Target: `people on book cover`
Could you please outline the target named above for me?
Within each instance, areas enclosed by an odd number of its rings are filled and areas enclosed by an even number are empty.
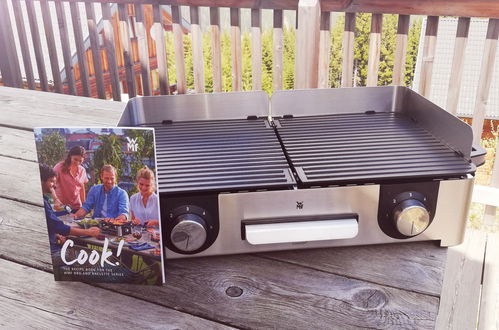
[[[125,220],[129,218],[129,200],[126,191],[120,188],[116,184],[116,169],[111,165],[105,165],[101,168],[100,177],[103,184],[94,185],[88,192],[87,200],[83,203],[81,208],[74,214],[75,219],[81,218],[93,210],[94,217],[101,218],[114,218],[117,220]]]
[[[63,206],[67,205],[74,211],[80,209],[85,199],[85,184],[89,181],[87,175],[85,168],[81,165],[85,159],[86,151],[84,147],[80,146],[73,146],[69,151],[66,158],[55,165],[54,170],[57,175],[57,179],[55,193],[53,193],[54,205],[56,209],[62,209]]]
[[[72,227],[66,224],[58,218],[48,202],[47,194],[51,194],[56,184],[56,173],[52,168],[44,164],[40,164],[40,176],[42,188],[44,195],[44,206],[49,236],[50,247],[52,255],[56,255],[61,251],[61,246],[57,242],[57,234],[65,236],[69,235],[82,236],[86,235],[95,237],[100,233],[100,229],[97,227],[93,227],[86,229]]]
[[[157,226],[159,223],[159,197],[154,193],[155,189],[155,179],[153,171],[146,166],[145,166],[137,172],[136,181],[137,189],[140,191],[131,196],[130,201],[130,210],[133,224],[138,225]]]

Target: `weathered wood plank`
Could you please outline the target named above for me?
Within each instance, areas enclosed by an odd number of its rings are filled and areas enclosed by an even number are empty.
[[[472,231],[468,230],[463,244],[449,249],[445,271],[439,310],[436,325],[436,329],[474,329],[476,325],[478,312],[483,263],[486,241],[486,233],[477,231]]]
[[[499,329],[499,233],[489,233],[487,239],[484,267],[482,293],[480,305],[480,314],[478,322],[478,330]]]
[[[261,254],[265,257],[307,267],[342,276],[346,276],[378,284],[435,296],[439,296],[441,291],[444,267],[448,249],[439,247],[435,242],[416,242],[412,243],[390,244],[341,248],[315,249],[301,251],[298,256],[295,251],[284,251]],[[387,267],[387,265],[397,265],[397,267]]]
[[[63,56],[67,84],[68,84],[69,93],[72,95],[77,95],[76,85],[75,80],[74,73],[74,69],[72,63],[72,53],[70,47],[68,28],[66,17],[66,12],[64,3],[60,2],[55,2],[55,5],[57,16],[58,21],[60,38]]]
[[[489,19],[481,66],[475,102],[475,106],[473,114],[472,128],[473,128],[474,143],[479,145],[482,135],[483,127],[492,78],[494,71],[495,59],[497,48],[497,44],[499,32],[499,19]]]
[[[148,96],[152,96],[151,76],[149,58],[148,43],[146,29],[145,25],[144,10],[143,5],[135,4],[135,26],[136,30],[137,40],[139,51],[139,55],[141,70],[141,76],[143,95]]]
[[[282,90],[283,86],[283,50],[284,46],[283,35],[283,14],[282,10],[273,10],[273,59],[272,63],[273,83],[273,91]]]
[[[184,57],[183,34],[181,23],[180,8],[177,6],[171,6],[172,14],[172,22],[173,36],[175,59],[176,74],[177,84],[177,90],[178,94],[185,94],[187,86],[186,85],[186,78]]]
[[[398,22],[396,41],[396,48],[394,58],[394,66],[392,78],[392,85],[404,85],[405,69],[406,60],[407,44],[409,27],[410,15],[399,15]]]
[[[425,97],[429,97],[431,85],[432,71],[436,49],[437,36],[439,16],[429,16],[427,19],[426,30],[424,39],[423,54],[421,70],[419,85],[419,93]]]
[[[120,26],[120,33],[121,47],[123,50],[123,54],[126,76],[126,81],[129,98],[133,98],[137,95],[137,91],[135,79],[135,75],[133,67],[132,48],[131,41],[129,35],[128,13],[128,9],[126,4],[118,4]]]
[[[33,0],[26,0],[25,2],[28,15],[29,22],[31,35],[34,49],[35,56],[37,67],[38,75],[40,82],[40,86],[43,91],[48,91],[49,89],[47,76],[45,66],[44,58],[41,45],[40,37],[38,29],[38,24]]]
[[[110,6],[109,4],[105,4],[101,4],[102,16],[104,31],[103,37],[104,47],[106,51],[107,58],[109,71],[111,78],[112,96],[115,101],[121,101],[120,81],[119,76],[117,64],[116,52],[115,45],[114,31]]]
[[[380,60],[381,46],[382,20],[383,17],[382,14],[373,14],[371,18],[371,27],[369,43],[368,58],[368,70],[366,86],[377,86],[378,82],[378,73]]]
[[[37,161],[34,142],[33,133],[29,131],[22,130],[5,127],[0,127],[0,156],[4,156],[26,160],[31,161]]]
[[[98,285],[117,292],[195,315],[212,319],[238,327],[265,328],[323,328],[340,323],[344,329],[354,329],[360,327],[381,327],[431,329],[437,312],[438,298],[356,280],[286,263],[248,255],[240,255],[168,261],[166,268],[168,284],[162,287],[152,287],[127,285]],[[43,255],[43,248],[47,250],[46,235],[42,208],[0,199],[0,216],[5,220],[0,226],[0,250],[3,258],[15,258],[18,262],[35,267],[47,267],[48,253]],[[22,232],[32,238],[16,246],[19,235],[12,235],[12,232]],[[33,259],[33,254],[36,250],[42,254],[37,256],[45,261]],[[27,223],[26,219],[31,219],[32,223]],[[275,315],[288,315],[283,318]],[[295,251],[298,255],[303,251]]]
[[[353,73],[354,51],[355,24],[356,20],[356,13],[345,13],[345,24],[342,43],[342,70],[341,87],[353,87]]]
[[[252,50],[251,54],[252,62],[252,90],[262,90],[262,52],[261,29],[261,9],[251,9],[251,42]]]
[[[0,276],[4,279],[0,284],[0,308],[2,312],[2,318],[0,326],[8,328],[31,328],[36,324],[36,328],[68,328],[83,327],[88,328],[117,327],[157,328],[160,323],[162,328],[174,329],[183,328],[226,328],[225,326],[184,313],[150,303],[107,290],[103,290],[84,283],[66,283],[62,285],[53,280],[53,276],[43,271],[23,266],[13,262],[0,259]],[[81,299],[83,293],[91,299]],[[105,316],[101,313],[106,310]],[[112,314],[108,311],[117,311]]]
[[[242,91],[242,58],[241,39],[240,16],[240,9],[236,8],[230,8],[230,29],[231,51],[232,75],[232,91]]]
[[[298,21],[298,28],[296,36],[295,74],[295,89],[312,88],[316,88],[318,81],[318,62],[319,40],[320,18],[320,4],[319,0],[299,0],[297,17]]]
[[[155,4],[153,7],[153,17],[154,23],[152,29],[155,37],[154,38],[156,45],[157,58],[160,93],[163,95],[167,95],[170,94],[170,90],[168,72],[167,56],[166,49],[165,36],[163,26],[163,17],[162,10],[160,5]]]
[[[194,86],[196,93],[204,93],[205,89],[204,69],[203,58],[202,35],[199,16],[199,8],[195,6],[190,6],[191,30],[193,59]]]
[[[90,88],[88,70],[88,64],[86,60],[82,29],[80,12],[77,3],[70,2],[70,7],[71,15],[77,55],[79,67],[81,86],[82,84],[83,94],[85,96],[91,96],[91,92]]]
[[[38,91],[25,90],[0,86],[0,126],[6,126],[17,127],[25,129],[32,129],[33,127],[74,126],[76,121],[80,125],[87,125],[92,126],[101,125],[108,126],[117,124],[125,105],[117,102],[110,102],[103,100],[52,93],[48,95]],[[15,109],[16,115],[13,115],[12,109]]]
[[[483,219],[483,223],[487,229],[490,229],[491,231],[495,231],[499,229],[499,225],[496,220],[497,210],[499,202],[499,196],[498,197],[495,204],[489,204],[485,206],[485,211]],[[494,164],[492,171],[490,184],[488,188],[495,189],[496,194],[499,195],[499,144],[499,140],[496,136],[496,146]]]
[[[217,7],[210,7],[210,20],[211,42],[212,63],[213,75],[213,92],[222,92],[222,76],[221,53],[221,49],[220,26],[220,19],[219,14],[221,9]]]
[[[43,205],[41,197],[42,195],[40,186],[38,176],[33,176],[36,172],[38,168],[38,164],[34,162],[5,157],[0,156],[0,182],[2,182],[0,189],[0,197],[9,198],[20,201],[29,202],[33,202],[41,206]],[[30,172],[30,176],[26,174]],[[30,186],[30,190],[26,188]]]
[[[318,88],[329,88],[329,75],[330,53],[331,44],[330,21],[330,12],[322,12],[321,15],[320,38],[319,55],[319,75]]]
[[[33,69],[31,61],[31,57],[29,49],[24,21],[24,15],[21,7],[20,0],[12,0],[12,5],[17,28],[23,62],[28,88],[34,90],[35,88],[35,83]],[[2,17],[4,17],[2,13]]]
[[[40,4],[41,10],[45,33],[47,43],[52,74],[55,92],[59,93],[63,93],[63,89],[61,77],[59,69],[59,63],[53,29],[52,24],[52,20],[48,0],[40,0]]]
[[[94,3],[85,3],[85,8],[89,33],[90,46],[92,55],[92,59],[97,90],[98,97],[102,99],[106,99],[106,92],[104,87],[103,72],[100,50],[99,37],[97,29],[97,24],[95,16]]]
[[[464,66],[463,66],[467,41],[468,37],[470,22],[470,17],[459,17],[454,48],[454,52],[450,74],[449,84],[447,96],[446,110],[455,115],[457,114],[457,109],[459,100],[461,85],[461,79]]]

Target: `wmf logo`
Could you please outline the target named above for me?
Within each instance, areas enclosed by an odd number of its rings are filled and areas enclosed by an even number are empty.
[[[134,138],[132,139],[128,137],[126,137],[127,141],[128,141],[127,146],[128,151],[131,152],[137,152],[138,148],[137,138]]]
[[[304,202],[302,201],[296,201],[296,208],[299,209],[303,209],[304,205]]]

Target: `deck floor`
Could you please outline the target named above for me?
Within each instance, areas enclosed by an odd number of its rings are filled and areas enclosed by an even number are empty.
[[[36,126],[77,126],[115,125],[121,113],[124,104],[92,99],[0,87],[0,279],[0,327],[13,328],[35,327],[40,328],[69,327],[101,328],[105,327],[120,328],[300,328],[315,329],[330,328],[353,329],[357,328],[470,329],[499,329],[499,236],[469,230],[464,244],[446,250],[431,242],[307,250],[166,261],[166,283],[161,288],[132,285],[69,283],[53,281],[32,129]]]

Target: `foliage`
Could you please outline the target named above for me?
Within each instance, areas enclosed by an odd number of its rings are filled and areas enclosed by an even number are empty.
[[[95,151],[93,162],[94,160],[94,166],[96,173],[96,179],[100,184],[100,175],[101,169],[103,165],[112,165],[116,168],[117,174],[118,179],[123,171],[122,166],[122,153],[123,155],[122,146],[123,140],[115,134],[111,134],[107,135],[102,135],[97,138],[102,142],[101,146]]]
[[[54,132],[49,134],[44,134],[40,143],[38,155],[38,159],[40,163],[46,164],[52,167],[54,167],[57,163],[65,158],[65,149],[66,141],[64,137],[58,132]]]
[[[365,86],[367,79],[368,54],[371,25],[371,14],[359,12],[356,16],[355,45],[354,50],[354,86]],[[398,16],[385,14],[383,18],[383,25],[378,78],[378,85],[386,85],[392,83]],[[331,32],[330,64],[329,69],[329,82],[331,87],[340,87],[342,70],[342,43],[345,19],[344,14],[339,14],[333,26]],[[294,27],[283,27],[283,89],[290,89],[294,88],[294,81],[296,33]],[[411,24],[408,35],[408,42],[406,59],[405,84],[409,87],[413,81],[422,23],[422,18],[415,18]],[[262,89],[271,94],[273,90],[272,78],[273,48],[273,30],[264,30],[261,35],[262,51]],[[231,38],[229,31],[223,31],[221,35],[222,91],[232,91],[232,70]],[[251,36],[247,31],[241,37],[243,90],[252,90],[252,69]],[[205,85],[205,92],[213,92],[213,70],[211,44],[211,34],[208,30],[203,35],[202,45],[203,49]],[[187,88],[192,90],[194,86],[192,56],[192,43],[190,35],[184,35],[183,38]],[[173,84],[176,80],[176,73],[173,40],[173,36],[170,31],[165,34],[167,48],[169,80]]]

